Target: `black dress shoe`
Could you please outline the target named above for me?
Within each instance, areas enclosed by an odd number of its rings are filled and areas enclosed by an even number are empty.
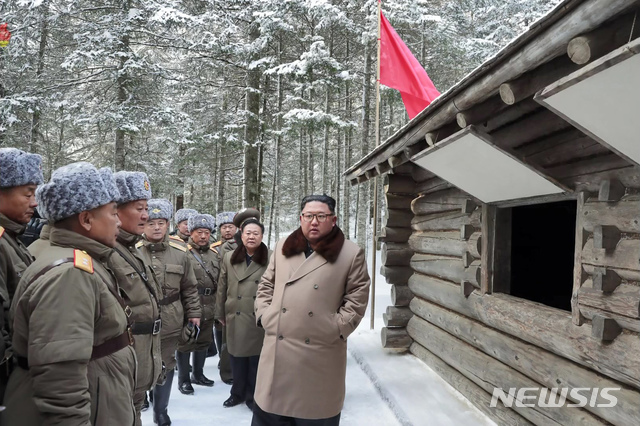
[[[226,408],[228,408],[236,406],[244,402],[240,399],[233,395],[231,395],[227,400],[223,402],[223,406]]]
[[[183,383],[178,385],[178,388],[181,393],[186,395],[190,395],[194,394],[194,390],[191,383],[187,382],[185,382]]]
[[[245,403],[249,409],[253,411],[254,404],[253,401],[247,401],[249,400],[245,401]]]
[[[229,379],[227,380],[223,380],[224,383],[228,385],[232,385],[233,383],[233,379]]]
[[[157,416],[154,412],[154,423],[158,424],[160,426],[169,426],[171,425],[171,421],[167,413],[165,412],[163,413],[157,414]]]
[[[141,411],[145,411],[148,410],[150,405],[146,393],[145,394],[145,398],[142,404]]]
[[[191,383],[197,385],[209,387],[211,387],[214,385],[214,381],[207,378],[203,375],[197,376],[191,375]]]

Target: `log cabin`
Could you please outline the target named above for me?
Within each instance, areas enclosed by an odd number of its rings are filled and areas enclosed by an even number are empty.
[[[383,316],[382,345],[386,348],[405,348],[417,356],[499,425],[640,425],[640,41],[639,2],[630,0],[565,0],[498,53],[442,95],[396,133],[344,173],[353,186],[374,178],[384,179],[385,209],[379,240],[383,241],[381,271],[391,288],[391,304]],[[560,408],[546,407],[515,392],[529,387],[559,393],[568,388],[567,402]],[[515,404],[491,403],[495,388],[516,397]],[[617,403],[611,408],[593,388],[613,388]],[[581,388],[587,388],[588,404],[579,398]]]

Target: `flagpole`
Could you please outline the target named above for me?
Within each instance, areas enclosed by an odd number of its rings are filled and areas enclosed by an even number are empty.
[[[378,210],[378,178],[377,175],[374,179],[373,221],[372,255],[372,271],[371,294],[371,310],[370,329],[374,329],[375,323],[375,304],[377,265],[377,232]],[[381,46],[381,4],[382,0],[378,0],[377,5],[377,59],[376,86],[375,131],[376,149],[380,143],[380,68]]]

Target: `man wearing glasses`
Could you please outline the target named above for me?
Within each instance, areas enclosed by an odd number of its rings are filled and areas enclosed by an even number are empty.
[[[281,425],[338,426],[345,395],[345,383],[347,338],[357,327],[366,309],[370,282],[363,250],[347,239],[336,224],[335,200],[327,195],[309,195],[301,201],[300,227],[288,237],[278,242],[271,258],[270,263],[259,284],[255,305],[256,322],[266,330],[258,371],[252,426]]]

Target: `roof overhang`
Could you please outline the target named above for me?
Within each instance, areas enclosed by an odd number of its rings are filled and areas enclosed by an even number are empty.
[[[410,160],[485,203],[491,203],[559,194],[570,191],[557,182],[495,145],[490,135],[470,126],[443,141],[413,156]]]
[[[635,40],[549,86],[537,94],[534,99],[564,119],[583,132],[630,162],[640,165],[640,53],[640,39]]]

